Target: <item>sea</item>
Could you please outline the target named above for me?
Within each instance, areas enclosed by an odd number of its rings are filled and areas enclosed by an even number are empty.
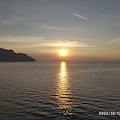
[[[62,61],[58,62],[52,61],[51,62],[47,61],[40,61],[38,62],[0,62],[0,120],[120,120],[120,63],[92,63],[72,62],[68,62]]]

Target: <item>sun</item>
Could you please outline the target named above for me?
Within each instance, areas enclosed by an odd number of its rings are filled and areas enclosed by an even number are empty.
[[[66,56],[67,55],[67,51],[65,50],[60,50],[60,55],[62,56]]]

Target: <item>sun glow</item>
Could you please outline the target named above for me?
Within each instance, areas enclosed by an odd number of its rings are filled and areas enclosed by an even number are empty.
[[[60,66],[60,70],[58,76],[58,81],[57,86],[56,97],[58,102],[57,103],[57,108],[60,113],[66,115],[71,115],[71,111],[72,109],[73,103],[70,98],[71,98],[72,93],[71,93],[69,81],[68,79],[69,79],[68,75],[67,66],[66,62],[61,62]]]
[[[67,55],[67,51],[65,50],[61,50],[60,53],[61,56],[66,56]]]

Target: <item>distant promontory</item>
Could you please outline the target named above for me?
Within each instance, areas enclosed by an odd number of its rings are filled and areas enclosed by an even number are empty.
[[[16,53],[12,50],[8,50],[1,48],[0,49],[0,62],[23,62],[36,61],[35,59],[31,57],[26,54],[20,53]]]

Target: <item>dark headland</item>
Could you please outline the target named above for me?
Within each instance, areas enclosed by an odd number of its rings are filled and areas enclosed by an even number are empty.
[[[31,57],[26,54],[20,53],[16,53],[12,50],[8,50],[1,48],[0,49],[0,62],[23,62],[36,61],[35,59]]]

